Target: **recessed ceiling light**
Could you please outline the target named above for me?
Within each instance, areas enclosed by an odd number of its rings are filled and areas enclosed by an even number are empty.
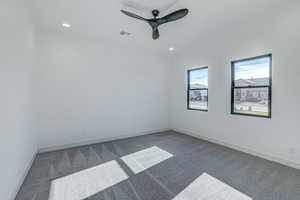
[[[170,51],[174,51],[176,49],[174,47],[170,47],[169,50]]]
[[[62,26],[66,28],[70,28],[72,26],[68,23],[63,23]]]

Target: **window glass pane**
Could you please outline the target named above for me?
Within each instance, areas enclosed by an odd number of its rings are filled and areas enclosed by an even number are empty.
[[[208,86],[208,68],[202,68],[204,69],[199,69],[193,70],[189,72],[190,88],[190,89],[194,89],[207,88]]]
[[[258,86],[269,85],[270,67],[270,61],[271,57],[267,56],[269,57],[266,57],[255,59],[245,61],[235,62],[234,64],[235,86]]]
[[[235,113],[248,114],[255,115],[268,116],[269,114],[269,99],[268,101],[269,94],[269,90],[266,86],[261,88],[240,88],[234,89],[234,111]]]
[[[208,90],[190,90],[189,97],[189,108],[192,109],[207,110],[208,108]]]

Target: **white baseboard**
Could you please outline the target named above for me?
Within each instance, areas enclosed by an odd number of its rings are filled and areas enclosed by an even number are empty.
[[[170,129],[160,129],[158,130],[146,131],[138,133],[121,135],[107,138],[103,138],[95,140],[90,140],[77,143],[68,144],[64,145],[55,146],[43,148],[38,149],[38,153],[44,153],[48,152],[61,150],[71,148],[83,146],[95,144],[99,143],[112,141],[115,140],[130,138],[140,136],[157,133],[161,132],[170,131]]]
[[[193,131],[187,130],[173,129],[174,131],[191,136],[197,138],[204,140],[227,147],[233,149],[249,154],[255,156],[271,161],[282,164],[289,167],[295,168],[300,170],[300,163],[280,158],[275,156],[269,155],[262,153],[257,152],[247,148],[242,147],[232,144],[228,143],[215,139],[209,138],[205,136],[202,136]]]
[[[21,179],[20,180],[18,183],[17,188],[16,186],[16,190],[15,192],[11,198],[11,200],[15,200],[22,186],[22,185],[24,182],[31,168],[36,157],[38,152],[35,152],[32,157],[29,163],[26,167]]]

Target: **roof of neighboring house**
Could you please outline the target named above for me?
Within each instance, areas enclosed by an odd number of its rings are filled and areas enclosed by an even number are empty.
[[[193,83],[190,85],[190,89],[194,89],[207,88],[207,85],[206,85],[199,83]]]
[[[253,78],[251,79],[239,79],[235,81],[235,86],[256,86],[269,85],[269,78]]]

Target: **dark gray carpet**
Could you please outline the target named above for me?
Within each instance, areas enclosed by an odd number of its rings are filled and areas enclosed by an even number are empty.
[[[31,169],[16,199],[17,200],[48,200],[50,185],[51,180],[77,172],[84,169],[92,167],[111,160],[117,160],[130,178],[129,179],[114,186],[91,197],[87,200],[170,200],[179,193],[201,174],[205,172],[233,187],[256,200],[300,200],[300,171],[272,162],[224,147],[171,131],[161,133],[104,143],[63,150],[54,152],[39,154],[35,160]],[[154,146],[156,146],[169,152],[175,156],[135,176],[119,157],[139,151]]]

